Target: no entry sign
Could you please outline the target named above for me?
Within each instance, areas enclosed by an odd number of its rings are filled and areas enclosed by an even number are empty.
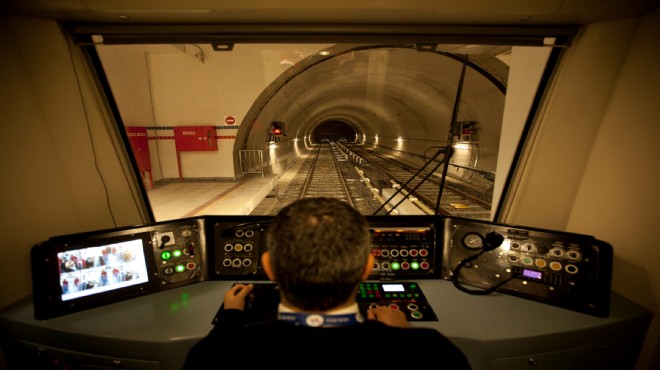
[[[225,122],[226,124],[231,125],[235,124],[236,120],[234,116],[225,116]]]

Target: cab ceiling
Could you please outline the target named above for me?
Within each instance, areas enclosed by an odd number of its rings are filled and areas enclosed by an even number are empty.
[[[185,0],[29,0],[3,0],[0,4],[1,13],[38,17],[64,21],[115,23],[269,23],[384,24],[429,24],[498,25],[581,25],[593,22],[635,17],[648,13],[657,7],[658,0],[504,0],[384,0],[376,1],[337,0],[331,1],[305,0]]]

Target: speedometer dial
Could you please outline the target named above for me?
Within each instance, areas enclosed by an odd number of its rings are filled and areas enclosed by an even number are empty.
[[[463,238],[463,244],[466,248],[471,249],[479,249],[483,247],[484,238],[481,235],[477,233],[471,232],[472,233],[467,233]]]

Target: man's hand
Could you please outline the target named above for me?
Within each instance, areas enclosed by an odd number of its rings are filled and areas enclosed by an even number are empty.
[[[234,284],[224,295],[224,309],[233,309],[244,310],[246,297],[253,291],[254,285],[252,284]]]
[[[367,311],[367,315],[369,320],[376,320],[390,326],[406,328],[410,326],[406,318],[405,313],[400,310],[387,307],[383,306],[375,306],[377,307],[371,308]]]

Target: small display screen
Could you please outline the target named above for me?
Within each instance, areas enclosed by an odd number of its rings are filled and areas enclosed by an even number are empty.
[[[383,283],[382,288],[385,292],[404,292],[405,290],[403,284],[384,284]]]
[[[148,282],[147,262],[145,258],[143,242],[141,238],[64,251],[57,254],[61,292],[61,300],[66,301],[96,294],[115,290]]]
[[[542,279],[542,273],[538,271],[526,269],[523,269],[522,275],[529,278],[538,279]]]

